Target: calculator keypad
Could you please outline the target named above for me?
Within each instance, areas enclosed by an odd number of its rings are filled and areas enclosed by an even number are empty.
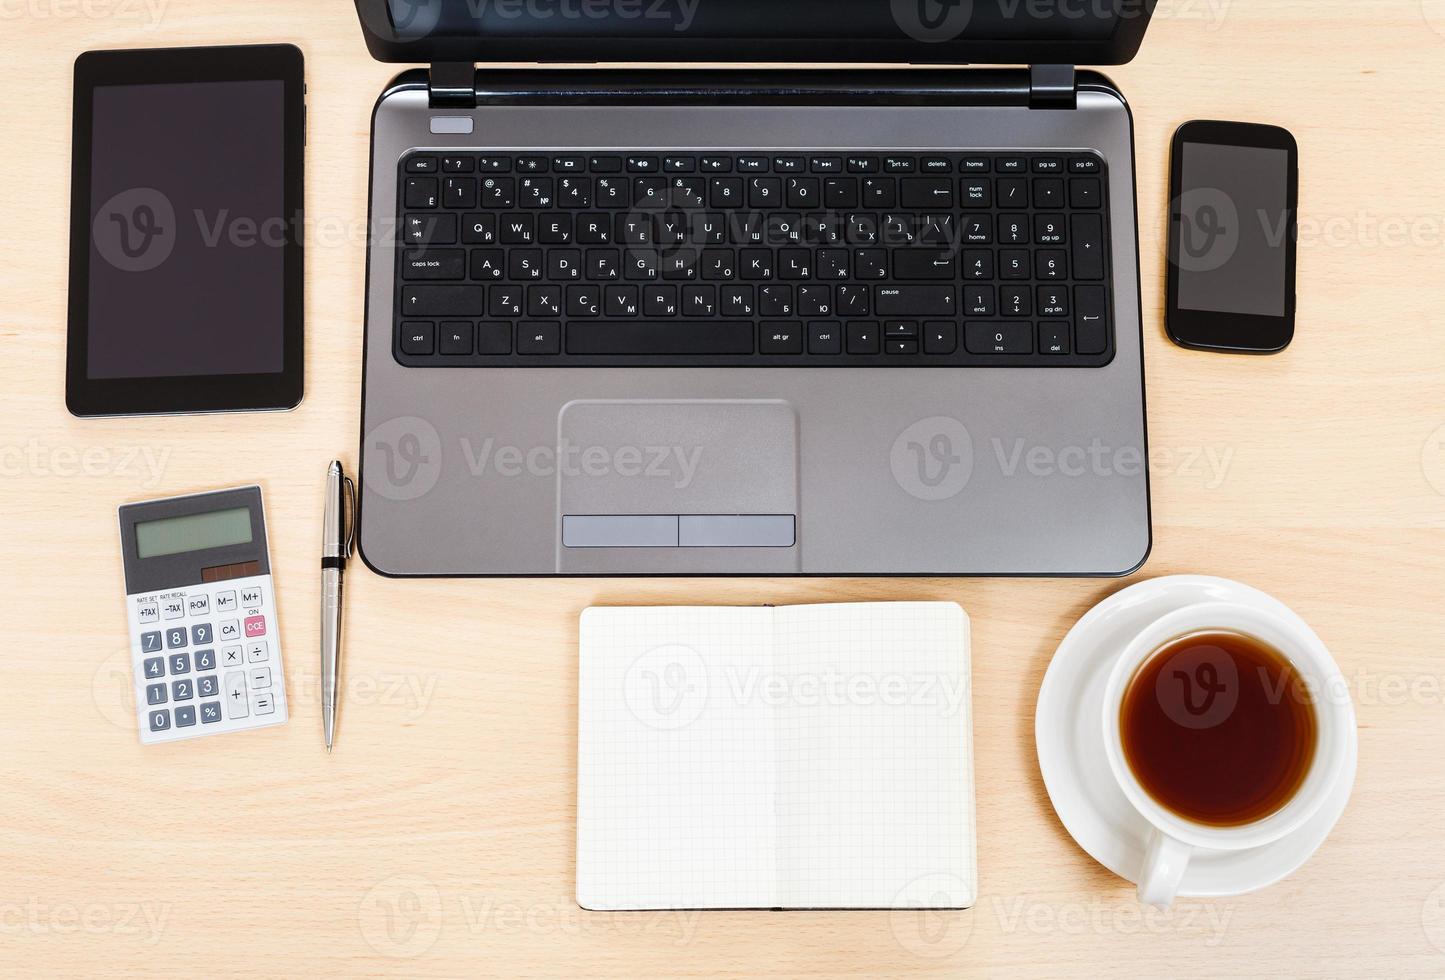
[[[155,595],[135,595],[128,597],[141,741],[148,743],[268,726],[286,721],[287,711],[270,576],[188,586]]]

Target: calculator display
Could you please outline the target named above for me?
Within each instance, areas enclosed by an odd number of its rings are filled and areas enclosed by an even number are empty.
[[[253,540],[250,508],[239,507],[137,523],[135,529],[137,556],[142,559],[249,543]]]

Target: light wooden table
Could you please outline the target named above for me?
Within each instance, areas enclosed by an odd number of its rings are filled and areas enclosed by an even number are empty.
[[[1124,582],[967,580],[385,581],[358,567],[349,580],[348,684],[336,754],[322,751],[315,659],[320,478],[332,452],[354,462],[358,419],[368,127],[373,98],[395,70],[367,57],[350,3],[264,0],[0,0],[0,284],[0,512],[5,542],[0,631],[0,972],[254,974],[788,974],[1424,975],[1445,973],[1445,310],[1441,302],[1445,196],[1439,87],[1445,79],[1445,1],[1165,0],[1136,63],[1110,72],[1132,101],[1136,127],[1156,548],[1137,579],[1184,571],[1232,576],[1274,593],[1314,624],[1350,678],[1360,725],[1360,769],[1351,805],[1328,843],[1298,875],[1260,894],[1141,915],[1130,888],[1084,855],[1051,812],[1035,762],[1032,729],[1035,692],[1055,646],[1076,617]],[[591,603],[749,603],[884,599],[957,599],[973,617],[981,901],[971,912],[927,916],[860,913],[583,914],[573,904],[577,613]],[[285,415],[78,422],[63,409],[71,59],[83,48],[286,40],[304,48],[309,82],[307,395],[299,411]],[[220,740],[142,749],[130,710],[115,509],[119,502],[257,480],[265,486],[293,717],[285,728]],[[1298,341],[1283,357],[1244,360],[1180,351],[1163,337],[1160,314],[1167,138],[1189,117],[1259,119],[1289,126],[1303,147]]]

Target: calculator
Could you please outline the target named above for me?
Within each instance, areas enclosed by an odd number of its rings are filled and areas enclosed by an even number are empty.
[[[118,511],[127,596],[126,600],[140,741],[145,745],[283,724],[288,716],[275,604],[260,487],[250,486],[123,505]]]

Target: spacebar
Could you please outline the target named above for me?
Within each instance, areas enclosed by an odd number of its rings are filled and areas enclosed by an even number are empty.
[[[566,327],[566,350],[568,354],[599,355],[673,355],[690,354],[705,355],[752,354],[754,350],[754,328],[750,321],[569,321]]]

